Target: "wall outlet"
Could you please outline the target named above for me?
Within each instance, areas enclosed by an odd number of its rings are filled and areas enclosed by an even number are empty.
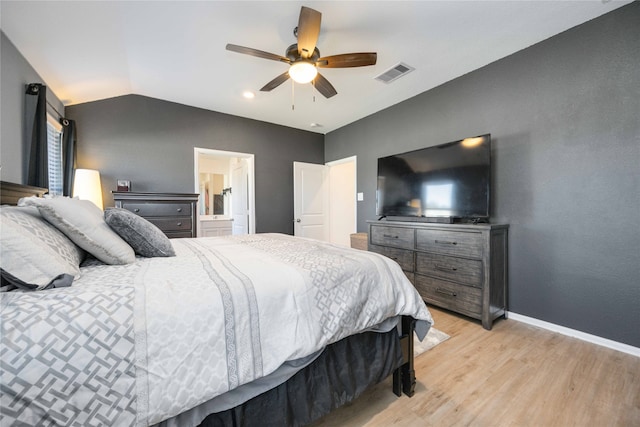
[[[358,192],[357,195],[357,201],[362,201],[364,200],[364,196],[362,192]]]

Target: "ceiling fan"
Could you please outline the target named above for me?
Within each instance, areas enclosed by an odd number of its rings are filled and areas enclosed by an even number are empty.
[[[338,93],[328,80],[318,72],[316,68],[345,68],[367,66],[376,64],[377,56],[376,52],[364,53],[349,53],[322,57],[316,45],[320,31],[321,13],[305,6],[301,7],[298,25],[294,30],[294,34],[297,38],[297,43],[288,47],[284,56],[279,55],[255,49],[231,44],[226,45],[227,50],[256,57],[283,62],[290,65],[289,70],[278,76],[259,90],[268,92],[279,86],[291,77],[295,82],[302,83],[312,82],[318,91],[328,99]]]

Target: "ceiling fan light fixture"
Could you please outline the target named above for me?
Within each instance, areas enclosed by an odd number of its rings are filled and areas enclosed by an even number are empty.
[[[316,76],[318,72],[314,64],[306,61],[297,61],[292,64],[288,72],[290,77],[296,82],[301,84],[305,84],[311,82]]]
[[[270,81],[259,90],[263,92],[270,92],[291,78],[294,83],[306,84],[312,82],[316,91],[328,99],[338,94],[333,86],[322,74],[318,72],[317,68],[350,68],[376,65],[377,60],[377,53],[370,52],[349,53],[322,57],[317,45],[321,27],[321,21],[322,13],[309,7],[301,6],[298,25],[294,31],[297,42],[289,46],[285,52],[285,56],[275,54],[252,48],[231,44],[226,44],[226,50],[259,58],[286,63],[290,68]],[[292,93],[295,86],[292,82]]]

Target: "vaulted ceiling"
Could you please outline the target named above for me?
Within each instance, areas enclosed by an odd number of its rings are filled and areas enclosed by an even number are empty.
[[[624,5],[625,1],[310,1],[0,1],[1,29],[66,106],[129,94],[136,94],[315,132],[326,133],[407,99]],[[377,65],[367,67],[320,70],[339,93],[327,100],[309,85],[292,84],[290,80],[270,92],[260,92],[260,87],[288,69],[286,64],[227,51],[225,45],[231,43],[283,55],[287,47],[297,41],[293,33],[302,5],[322,12],[321,30],[317,45],[323,56],[352,52],[377,52]],[[375,77],[402,62],[416,69],[389,84],[378,81]],[[253,91],[254,99],[243,98],[244,91]]]

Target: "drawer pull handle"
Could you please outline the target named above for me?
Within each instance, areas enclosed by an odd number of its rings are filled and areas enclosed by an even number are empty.
[[[453,267],[449,267],[437,265],[435,265],[434,268],[436,270],[449,272],[452,271],[457,271],[457,268]]]
[[[136,212],[136,213],[140,211],[140,209],[138,208],[134,208],[134,212]]]
[[[177,222],[177,226],[182,226],[182,222]]]
[[[177,208],[177,212],[182,212],[182,208]]]
[[[454,242],[449,241],[435,240],[435,243],[438,244],[455,245],[457,245],[457,242],[453,241]]]
[[[396,235],[383,234],[383,237],[388,238],[392,238],[397,239],[400,237]]]
[[[442,294],[453,297],[457,297],[457,293],[439,288],[436,288],[436,292]]]

